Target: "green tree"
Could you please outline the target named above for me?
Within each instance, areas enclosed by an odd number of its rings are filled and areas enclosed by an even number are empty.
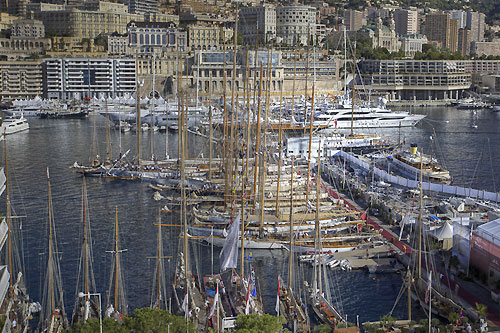
[[[100,323],[98,318],[92,318],[83,323],[80,322],[75,324],[70,330],[70,332],[77,333],[91,333],[100,332]],[[118,333],[124,333],[131,331],[124,326],[120,324],[112,318],[103,318],[103,332]]]
[[[396,320],[398,319],[389,315],[385,315],[380,318],[380,321],[384,328],[385,327],[391,327],[395,324]]]
[[[451,312],[448,316],[448,320],[452,325],[456,324],[460,317],[458,313],[456,312]]]
[[[183,317],[173,315],[167,311],[158,309],[143,308],[135,311],[134,315],[130,317],[125,321],[125,325],[130,331],[135,332],[155,333],[166,332],[168,331],[173,333],[195,332],[196,331],[192,323],[187,323]]]
[[[325,324],[321,325],[315,326],[313,332],[316,333],[330,333],[334,332],[333,328],[328,325]]]
[[[283,316],[279,316],[279,317],[268,314],[261,315],[257,314],[251,314],[249,315],[239,315],[236,320],[236,328],[238,332],[245,333],[259,333],[263,332],[270,333],[276,332],[277,333],[282,331],[283,324],[287,321],[285,319]]]
[[[475,307],[474,311],[477,313],[480,318],[486,318],[487,316],[487,306],[483,304],[475,303]]]

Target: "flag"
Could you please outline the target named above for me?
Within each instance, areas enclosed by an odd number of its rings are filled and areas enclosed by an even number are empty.
[[[432,271],[430,271],[429,274],[427,286],[427,289],[425,295],[425,302],[427,305],[430,301],[430,296],[432,285]]]
[[[278,316],[279,316],[280,312],[280,299],[279,295],[280,291],[280,280],[278,276],[278,283],[277,296],[276,301],[275,310]]]
[[[250,285],[248,285],[247,290],[246,301],[245,314],[247,315],[249,314],[250,306],[250,301],[249,303],[250,297],[250,292],[249,294],[250,289]]]
[[[189,309],[188,304],[188,292],[186,288],[186,292],[182,305],[182,310],[186,313],[187,313]]]
[[[220,268],[222,273],[228,269],[237,267],[238,251],[238,243],[240,232],[240,215],[238,215],[236,219],[232,222],[222,250],[220,251],[221,264]]]
[[[337,128],[337,123],[338,123],[336,118],[334,121],[335,128]]]
[[[367,216],[368,208],[360,217],[361,220],[365,221],[367,220]]]
[[[212,308],[209,315],[209,318],[213,317],[218,302],[219,294],[218,284],[217,283],[216,289],[216,293],[214,297],[214,300]]]

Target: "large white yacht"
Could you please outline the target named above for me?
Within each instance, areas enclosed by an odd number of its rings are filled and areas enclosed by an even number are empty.
[[[393,111],[385,107],[387,101],[383,98],[379,98],[375,104],[369,103],[362,103],[352,108],[351,98],[347,94],[338,96],[334,98],[326,97],[320,97],[316,99],[314,107],[314,113],[313,126],[335,128],[339,129],[358,128],[373,128],[396,127],[410,127],[414,126],[426,116],[424,115],[412,114],[406,111]],[[304,105],[308,111],[307,113],[309,118],[311,104],[309,101],[305,102],[302,96],[295,105],[294,112],[295,118],[304,122]],[[290,105],[287,105],[285,109],[290,110]],[[304,123],[310,124],[308,118]]]
[[[29,125],[27,121],[22,114],[20,117],[14,117],[14,116],[6,118],[3,120],[0,128],[0,133],[11,134],[30,129],[29,128]]]

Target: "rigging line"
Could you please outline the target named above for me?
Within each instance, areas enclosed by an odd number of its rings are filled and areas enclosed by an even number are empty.
[[[487,140],[488,144],[488,149],[490,162],[490,166],[491,174],[493,182],[493,192],[497,193],[496,192],[495,175],[493,167],[493,164],[491,151],[490,140],[488,136]]]
[[[484,145],[483,143],[483,148],[480,153],[474,171],[471,181],[469,185],[469,188],[471,188],[473,184],[476,177],[477,169],[478,171],[479,164],[482,160],[483,153],[484,149]]]

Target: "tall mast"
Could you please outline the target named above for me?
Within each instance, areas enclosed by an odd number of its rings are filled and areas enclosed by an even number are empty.
[[[209,180],[212,180],[212,148],[213,132],[212,123],[213,117],[212,108],[210,104],[209,105]]]
[[[308,163],[307,181],[306,192],[306,204],[309,199],[309,195],[310,175],[311,155],[312,145],[313,120],[314,118],[314,110],[315,90],[315,82],[313,82],[312,95],[312,100],[311,107],[312,107],[310,116],[309,137]]]
[[[154,103],[151,103],[150,107],[150,151],[152,161],[154,158],[154,127],[153,129],[154,123],[154,119],[153,115],[154,109]],[[152,99],[149,101],[151,102],[151,100],[156,99],[155,96],[155,82],[156,62],[155,55],[153,52],[152,62],[153,72],[152,93]]]
[[[423,186],[422,181],[423,175],[422,177],[423,171],[423,151],[421,148],[420,153],[420,185],[419,183],[420,189],[419,207],[418,224],[418,234],[419,238],[418,245],[419,246],[418,251],[418,279],[422,278],[421,268],[422,264],[422,231],[423,233],[422,225],[422,221],[423,199]]]
[[[4,129],[3,137],[4,139],[4,147],[5,169],[5,173],[6,179],[5,183],[6,199],[6,217],[8,228],[8,259],[9,263],[10,283],[10,291],[9,293],[11,297],[13,294],[13,272],[14,268],[13,267],[12,230],[12,226],[11,207],[9,189],[8,171],[7,146],[6,134]]]
[[[136,51],[136,73],[137,73],[136,77],[137,81],[136,85],[137,89],[136,112],[136,123],[137,145],[137,164],[140,165],[141,163],[141,114],[140,103],[141,95],[140,91],[141,83],[139,80],[139,70],[138,51]]]
[[[280,191],[281,171],[282,149],[282,113],[283,91],[283,84],[281,84],[280,95],[279,121],[279,132],[278,137],[279,143],[278,147],[279,151],[278,164],[278,172],[276,200],[276,215],[278,218],[279,214],[279,205]]]
[[[53,249],[53,227],[52,223],[53,223],[52,211],[51,190],[49,173],[49,169],[47,167],[48,196],[49,210],[48,209],[49,221],[49,249],[48,257],[49,255],[48,263],[49,261],[48,268],[48,279],[50,286],[48,293],[49,300],[48,304],[50,304],[50,313],[52,314],[55,308],[55,296],[54,285],[53,259],[54,252]]]
[[[168,103],[169,102],[165,101],[165,115],[166,119],[165,130],[165,160],[167,160],[169,159],[168,148],[169,144],[168,141],[168,134],[169,127],[168,120],[169,116],[168,107]]]
[[[247,101],[246,99],[247,107],[247,125],[246,146],[246,157],[245,178],[245,182],[248,182],[249,165],[250,143],[250,91],[251,93],[250,86],[250,81],[249,83],[247,79]],[[248,60],[249,52],[247,48],[247,56],[246,54],[247,62],[247,74],[248,72],[248,66],[249,68]]]
[[[354,118],[354,112],[355,96],[356,92],[355,88],[356,68],[356,43],[354,43],[353,58],[353,86],[352,91],[351,112],[351,128],[350,135],[353,136],[354,132],[353,128]]]
[[[291,177],[290,184],[291,188],[290,193],[290,214],[289,219],[290,225],[290,229],[289,238],[290,236],[289,245],[289,263],[288,278],[289,276],[288,283],[288,289],[291,290],[292,288],[292,282],[293,278],[292,278],[293,256],[294,241],[293,236],[293,193],[294,171],[294,156],[292,156],[291,165]]]
[[[162,257],[162,244],[161,223],[161,212],[159,212],[158,221],[158,243],[157,264],[157,300],[158,308],[161,308],[161,279],[162,267],[161,263]]]
[[[236,65],[237,39],[238,17],[238,1],[236,2],[235,17],[235,25],[233,35],[233,41],[234,39],[233,48],[233,64],[232,75],[231,98],[231,126],[230,139],[229,162],[229,166],[230,186],[232,186],[232,182],[234,181],[232,173],[233,173],[232,162],[233,164],[234,142],[234,131],[235,121],[237,123],[237,107],[235,104]],[[231,197],[231,211],[233,208],[233,204],[234,200]]]
[[[255,211],[257,196],[257,187],[256,189],[257,183],[257,173],[259,156],[258,155],[259,151],[260,139],[260,120],[261,116],[260,115],[262,87],[263,73],[263,64],[261,64],[260,69],[260,76],[259,89],[258,104],[256,113],[257,117],[257,123],[256,144],[255,148],[254,175],[253,193],[254,199],[254,208],[253,208]]]
[[[108,111],[108,98],[106,98],[105,101],[106,124],[106,159],[109,161],[113,160],[112,159],[111,139],[110,131],[110,127]]]
[[[321,230],[319,218],[319,211],[320,185],[321,173],[320,169],[321,161],[321,142],[318,149],[318,162],[316,180],[316,205],[315,218],[316,240],[316,247],[318,255],[317,258],[318,275],[319,293],[322,294],[322,271],[321,254],[322,250],[321,247]]]
[[[260,224],[259,233],[261,237],[263,235],[264,227],[264,217],[265,195],[266,185],[265,187],[266,179],[266,161],[265,150],[267,138],[267,134],[265,132],[264,135],[264,143],[262,153],[262,158],[261,162],[263,167],[259,170],[262,174],[261,179],[261,185],[260,206]]]
[[[308,80],[309,60],[309,36],[310,34],[309,29],[309,25],[308,28],[308,33],[306,51],[306,66],[305,79],[304,98],[304,121],[306,121],[307,117],[307,102],[308,84]],[[304,127],[304,135],[306,130],[305,125]],[[311,112],[312,114],[312,109]]]
[[[85,178],[83,178],[82,189],[82,208],[83,230],[83,248],[84,254],[83,258],[84,270],[84,287],[86,296],[85,297],[87,301],[88,299],[90,291],[89,270],[88,253],[87,224],[86,205],[87,207],[86,198],[86,189]]]
[[[344,36],[344,92],[346,95],[347,91],[347,49],[346,32],[346,28],[344,25],[344,32],[343,30]]]
[[[292,120],[293,118],[294,111],[295,97],[295,91],[296,73],[297,54],[297,49],[295,49],[294,56],[294,70],[293,74],[292,93],[292,97],[291,116]],[[284,79],[283,82],[282,84],[284,84]]]
[[[185,175],[185,146],[184,142],[185,138],[184,117],[183,110],[182,108],[181,121],[181,125],[179,128],[179,136],[182,141],[181,148],[182,146],[181,163],[181,178],[182,176],[181,185],[181,193],[183,202],[182,205],[182,218],[184,229],[183,237],[184,245],[184,258],[185,270],[186,288],[190,289],[189,288],[189,280],[188,243],[188,238],[187,233],[188,233],[186,205],[186,193],[185,188],[186,184]]]
[[[178,114],[177,112],[178,124],[178,157],[177,155],[178,161],[179,161],[181,157],[181,141],[180,137],[181,129],[180,131],[181,125],[181,118],[180,120],[182,109],[181,102],[181,98],[182,74],[180,70],[180,61],[179,46],[179,42],[177,36],[176,37],[176,66],[177,96],[177,108]],[[167,131],[168,133],[168,128]]]
[[[265,121],[266,126],[266,130],[267,130],[268,120],[268,115],[270,99],[271,78],[271,69],[272,65],[270,61],[270,57],[272,60],[272,49],[271,52],[268,48],[267,64],[266,87],[267,85],[266,100]]]
[[[224,206],[226,209],[227,205],[228,193],[229,189],[228,178],[227,151],[226,153],[227,125],[226,93],[227,85],[226,58],[226,41],[224,37],[223,51],[224,55],[223,64],[223,164],[225,181],[224,196]]]
[[[115,250],[114,248],[115,256],[115,278],[114,285],[115,283],[114,294],[114,306],[115,310],[118,310],[118,284],[119,262],[118,264],[119,259],[118,250],[119,252],[118,239],[118,216],[117,207],[115,207]]]

